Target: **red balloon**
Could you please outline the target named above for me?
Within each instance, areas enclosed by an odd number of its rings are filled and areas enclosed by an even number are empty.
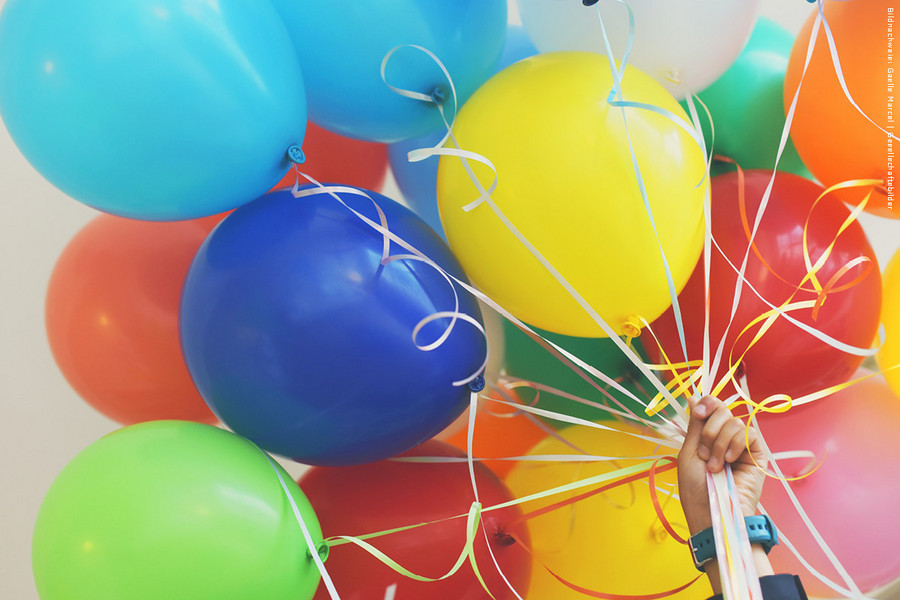
[[[813,265],[832,242],[850,211],[835,197],[827,196],[810,212],[816,199],[825,190],[816,184],[798,176],[779,172],[755,241],[759,256],[751,250],[745,277],[760,294],[778,308],[793,295],[792,302],[815,301],[819,296],[809,280],[797,289],[806,274],[803,253],[803,230],[808,216],[808,249]],[[863,358],[838,350],[780,317],[748,352],[740,365],[752,397],[758,401],[777,392],[797,397],[847,380],[859,366]],[[788,312],[791,317],[851,346],[866,348],[871,345],[878,328],[881,300],[881,281],[875,255],[858,221],[853,223],[839,236],[829,257],[816,276],[823,287],[849,262],[864,256],[870,262],[853,266],[836,281],[816,315],[812,307]],[[710,275],[710,343],[713,354],[725,331],[733,302],[737,273],[725,260],[722,253],[739,269],[750,240],[741,218],[738,173],[731,173],[712,178],[712,233],[722,251],[713,248]],[[737,338],[754,319],[771,310],[745,285],[725,344],[723,361],[715,376],[716,382],[726,373],[729,350],[737,361],[762,325],[758,323]],[[689,358],[701,360],[704,319],[704,280],[702,258],[678,299],[683,317]],[[672,363],[684,360],[671,308],[651,325]],[[772,171],[746,171],[745,185],[747,226],[751,228]],[[659,352],[647,334],[641,339],[653,360],[660,361]]]
[[[337,135],[308,121],[303,148],[306,160],[300,167],[302,171],[322,183],[335,183],[349,185],[375,191],[380,191],[386,177],[388,161],[387,145],[380,143],[358,140]],[[297,174],[291,168],[273,189],[280,189],[293,186],[297,180]],[[300,186],[309,183],[301,177]]]
[[[900,536],[900,521],[896,514],[900,499],[900,401],[882,379],[871,379],[810,404],[790,409],[786,414],[761,415],[760,428],[772,452],[810,450],[821,460],[821,467],[805,478],[791,483],[791,487],[813,524],[862,591],[868,592],[900,578],[900,554],[896,551]],[[803,523],[780,481],[768,479],[761,502],[781,534],[789,539],[812,566],[839,584],[844,584]],[[813,577],[782,543],[772,551],[770,558],[776,572],[800,573],[805,588],[812,596],[835,597],[836,593]],[[795,477],[810,462],[807,458],[778,461],[786,477]]]
[[[349,467],[314,467],[303,475],[298,482],[312,504],[326,537],[337,535],[359,535],[466,514],[474,498],[467,463],[407,463],[387,461]],[[400,575],[355,545],[349,544],[332,548],[325,566],[343,600],[383,600],[387,588],[396,583],[396,598],[427,598],[431,600],[482,600],[488,597],[468,563],[452,576],[440,582],[419,582]],[[475,548],[476,561],[480,572],[497,600],[514,598],[498,572],[489,553],[484,531],[502,572],[519,593],[524,595],[530,578],[531,559],[525,550],[513,541],[509,533],[528,545],[529,540],[525,522],[517,520],[522,513],[516,506],[483,513],[484,530],[479,532]],[[367,540],[413,573],[429,577],[440,577],[452,567],[465,543],[467,520],[463,517]],[[476,480],[482,505],[486,507],[508,501],[513,498],[501,481],[485,467],[476,464]],[[431,440],[403,456],[464,456],[458,450],[443,442]],[[327,600],[330,595],[321,583],[315,599]]]
[[[181,354],[177,323],[182,284],[194,255],[205,238],[222,216],[179,222],[152,222],[132,220],[109,215],[100,215],[87,224],[69,243],[57,261],[48,286],[45,308],[45,320],[50,346],[57,364],[73,388],[98,411],[123,424],[162,419],[174,419],[213,423],[217,421],[195,388]]]

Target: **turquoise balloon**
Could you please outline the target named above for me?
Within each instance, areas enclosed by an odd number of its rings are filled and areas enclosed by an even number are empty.
[[[284,19],[297,51],[307,84],[310,119],[317,124],[344,136],[389,143],[425,134],[439,128],[442,122],[434,104],[398,95],[385,84],[380,75],[382,60],[393,49],[402,45],[418,45],[432,52],[444,63],[453,80],[460,105],[493,73],[501,55],[507,23],[507,0],[354,0],[350,2],[334,0],[271,0]],[[434,61],[424,53],[410,48],[402,48],[391,57],[384,74],[391,85],[429,95],[439,89],[449,98],[449,88],[445,77]]]
[[[794,36],[775,22],[760,17],[748,43],[733,65],[718,80],[698,94],[701,101],[708,107],[715,125],[715,153],[734,159],[743,169],[771,169],[774,164],[785,120],[783,100],[783,83]],[[786,171],[808,178],[813,178],[803,164],[792,142],[789,140],[779,164],[779,170]],[[697,105],[707,144],[712,140],[708,122],[701,106]],[[732,170],[733,166],[723,163],[715,163],[713,175]],[[687,103],[683,100],[682,105],[687,111]]]
[[[313,597],[320,577],[288,497],[279,481],[280,473],[317,548],[321,548],[322,534],[312,506],[288,474],[268,460],[261,450],[245,439],[216,427],[183,421],[155,421],[127,427],[98,440],[81,452],[63,469],[49,489],[38,512],[32,543],[32,566],[36,585],[41,600],[258,600],[307,600]]]
[[[183,0],[8,0],[0,16],[0,114],[18,148],[38,172],[66,194],[97,209],[126,217],[149,220],[178,220],[215,214],[251,201],[275,185],[288,168],[287,147],[303,142],[306,124],[305,94],[300,67],[283,23],[268,2]]]

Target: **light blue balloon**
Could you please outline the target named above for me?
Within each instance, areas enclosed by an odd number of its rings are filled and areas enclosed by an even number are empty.
[[[0,17],[0,114],[20,151],[45,178],[73,198],[109,213],[145,220],[176,220],[216,214],[253,200],[271,188],[290,166],[285,155],[289,146],[302,143],[306,126],[305,94],[300,67],[283,23],[268,2],[241,0],[8,0]]]
[[[494,71],[502,51],[507,20],[507,1],[502,0],[271,0],[283,17],[296,48],[307,86],[310,119],[317,124],[345,136],[388,143],[425,134],[438,128],[442,122],[433,103],[400,96],[387,87],[380,75],[382,60],[393,49],[402,45],[419,45],[434,53],[444,64],[452,77],[461,105]],[[418,50],[403,47],[392,56],[386,68],[386,79],[391,85],[429,95],[439,88],[446,94],[449,89],[444,75],[432,59]]]
[[[430,157],[420,162],[410,163],[407,158],[408,152],[414,149],[433,147],[443,138],[445,129],[432,134],[412,139],[399,141],[388,146],[389,162],[397,184],[406,202],[414,212],[443,237],[445,237],[437,208],[436,183],[439,157]],[[496,73],[519,60],[538,54],[524,27],[517,25],[508,25],[504,46]]]
[[[503,51],[496,72],[499,72],[514,63],[539,53],[532,42],[525,28],[521,25],[509,24],[507,30]]]

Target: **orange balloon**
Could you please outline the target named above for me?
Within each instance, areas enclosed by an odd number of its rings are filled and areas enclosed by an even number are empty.
[[[892,205],[893,175],[889,163],[889,149],[900,152],[900,144],[894,140],[889,144],[889,137],[859,113],[842,91],[831,56],[824,29],[820,27],[809,67],[803,80],[790,134],[804,163],[816,178],[827,187],[841,182],[858,179],[879,179],[883,185],[837,192],[844,201],[858,204],[869,189],[874,191],[865,210],[885,217],[900,218],[900,212]],[[889,61],[888,38],[888,19],[894,17],[896,0],[861,0],[852,2],[825,0],[824,15],[832,31],[842,71],[850,94],[865,114],[886,131],[896,134],[892,105],[895,64]],[[818,13],[814,10],[796,38],[790,57],[784,87],[785,108],[789,107],[799,84],[814,20]]]
[[[331,132],[308,121],[303,147],[306,160],[300,167],[302,171],[322,183],[333,183],[349,185],[375,191],[380,191],[386,177],[388,162],[387,146],[385,144],[348,138]],[[280,189],[293,186],[297,180],[294,170],[290,169],[273,189]],[[308,184],[306,180],[301,177],[300,185]]]
[[[512,407],[488,400],[480,407],[476,417],[473,444],[473,456],[480,458],[499,458],[524,455],[537,443],[547,437],[547,432],[537,425],[522,412]],[[461,416],[463,423],[452,435],[444,440],[466,453],[468,431],[467,422],[468,411]],[[499,477],[503,478],[517,463],[514,461],[502,460],[488,460],[482,462]]]
[[[108,417],[124,424],[160,419],[175,419],[214,423],[218,420],[206,405],[192,382],[182,356],[178,334],[178,311],[182,285],[193,256],[222,215],[191,221],[169,222],[136,221],[109,215],[100,215],[87,224],[69,243],[57,261],[49,283],[45,308],[45,321],[51,349],[58,365],[70,384],[89,404]]]

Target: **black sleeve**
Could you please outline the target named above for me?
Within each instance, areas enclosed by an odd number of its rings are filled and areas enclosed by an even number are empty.
[[[795,575],[783,574],[777,574],[760,578],[760,586],[765,600],[808,600],[806,594],[799,577]],[[723,595],[719,594],[711,597],[709,600],[723,600]]]

